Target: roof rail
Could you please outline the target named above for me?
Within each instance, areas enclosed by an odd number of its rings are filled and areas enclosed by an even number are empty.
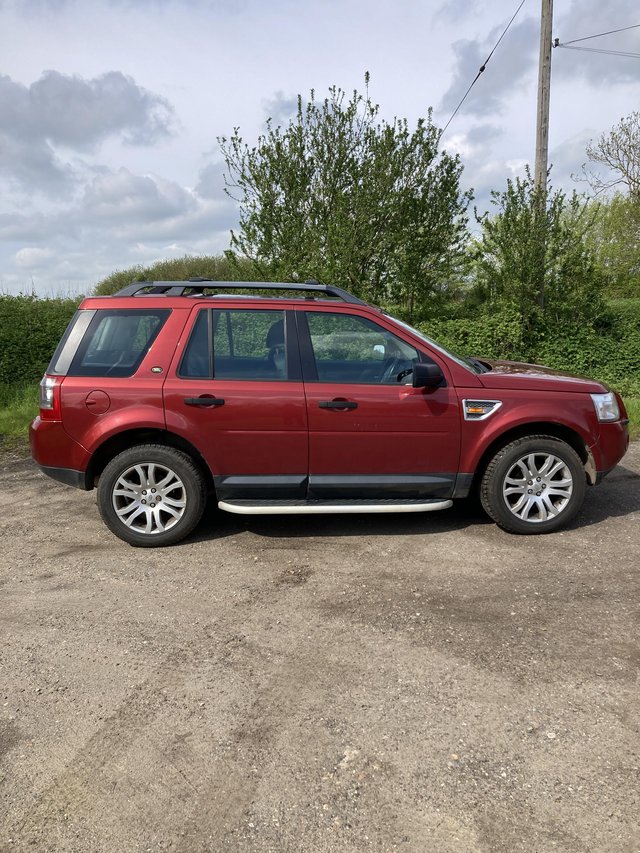
[[[198,278],[194,278],[186,281],[175,281],[135,282],[114,293],[113,296],[147,296],[155,295],[178,296],[203,294],[205,290],[219,289],[228,290],[236,289],[251,290],[275,290],[324,294],[337,297],[348,303],[363,305],[367,303],[340,287],[320,284],[314,281],[309,281],[302,283],[244,282],[228,281],[224,282]]]

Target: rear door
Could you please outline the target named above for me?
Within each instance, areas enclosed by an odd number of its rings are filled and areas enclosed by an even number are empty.
[[[318,498],[393,498],[448,497],[453,493],[460,453],[460,413],[457,399],[445,361],[437,355],[420,350],[393,332],[382,319],[380,323],[351,311],[329,312],[310,309],[298,311],[309,428],[309,495]],[[416,361],[437,362],[445,374],[446,384],[434,389],[412,388],[412,367]]]
[[[222,500],[249,498],[299,498],[305,496],[308,458],[308,436],[306,408],[293,312],[280,309],[240,307],[210,307],[200,305],[194,312],[164,385],[164,399],[167,428],[183,437],[198,448],[213,473],[218,497]]]

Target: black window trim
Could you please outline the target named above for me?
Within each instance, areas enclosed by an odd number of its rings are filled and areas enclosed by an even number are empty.
[[[271,306],[263,308],[257,307],[246,308],[238,306],[228,307],[199,305],[195,309],[195,318],[189,330],[188,337],[184,347],[176,373],[177,378],[187,381],[214,382],[242,382],[251,381],[284,383],[289,382],[302,382],[303,373],[297,333],[295,311]],[[238,378],[216,378],[214,371],[213,327],[213,311],[227,312],[227,322],[230,322],[230,315],[231,311],[240,312],[266,312],[284,315],[285,339],[287,362],[287,376],[283,379],[256,377],[252,379]],[[207,311],[207,333],[209,369],[209,375],[205,377],[196,377],[184,375],[182,371],[182,366],[201,311]],[[229,339],[232,354],[232,335]]]

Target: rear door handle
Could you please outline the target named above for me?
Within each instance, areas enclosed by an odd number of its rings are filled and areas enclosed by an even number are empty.
[[[356,409],[358,406],[358,402],[343,400],[333,400],[331,401],[322,401],[318,403],[320,408],[340,410]]]
[[[222,398],[218,398],[211,396],[202,396],[198,397],[192,397],[184,398],[185,404],[190,406],[207,407],[218,407],[225,404],[225,400]]]

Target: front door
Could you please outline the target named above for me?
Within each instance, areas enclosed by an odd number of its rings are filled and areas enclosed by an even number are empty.
[[[298,313],[309,427],[309,495],[313,498],[391,498],[450,497],[453,492],[460,453],[460,415],[458,402],[445,364],[436,354],[421,352],[385,327],[351,311],[330,313],[309,309]],[[412,367],[415,362],[430,360],[437,361],[448,379],[447,384],[434,389],[412,388]]]

